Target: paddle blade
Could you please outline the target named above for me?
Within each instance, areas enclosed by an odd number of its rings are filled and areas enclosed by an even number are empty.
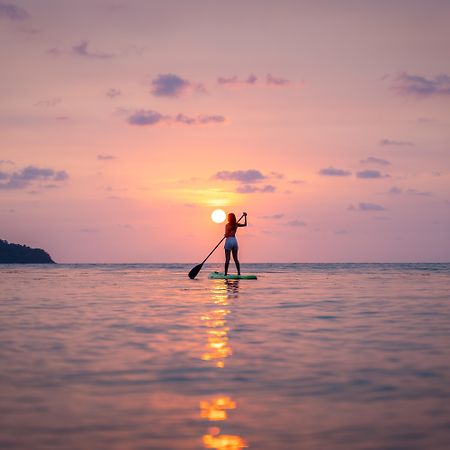
[[[196,266],[192,269],[191,270],[188,275],[190,279],[194,279],[200,271],[203,265],[203,263]]]

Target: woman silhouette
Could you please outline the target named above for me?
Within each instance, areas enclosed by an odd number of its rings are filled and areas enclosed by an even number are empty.
[[[240,276],[240,264],[238,258],[238,244],[235,235],[238,227],[243,227],[247,226],[247,213],[243,212],[244,220],[243,224],[237,222],[236,217],[234,213],[229,213],[227,216],[228,223],[225,226],[225,238],[226,238],[224,247],[225,251],[225,270],[224,272],[227,276],[230,260],[230,253],[232,253],[238,274]]]

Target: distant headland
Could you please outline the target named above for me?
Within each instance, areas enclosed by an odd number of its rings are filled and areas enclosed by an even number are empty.
[[[41,249],[36,249],[23,245],[8,243],[8,241],[0,239],[0,264],[55,264],[55,263],[47,252]]]

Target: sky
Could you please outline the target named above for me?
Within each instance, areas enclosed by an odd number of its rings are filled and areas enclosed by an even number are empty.
[[[0,235],[1,239],[45,249],[59,263],[200,262],[223,236],[224,225],[211,222],[210,214],[216,207],[238,215],[247,211],[249,227],[238,230],[240,262],[450,262],[450,57],[450,1],[433,0],[349,1],[179,0],[81,1],[57,0],[0,0]],[[210,261],[223,262],[223,251],[217,250]]]

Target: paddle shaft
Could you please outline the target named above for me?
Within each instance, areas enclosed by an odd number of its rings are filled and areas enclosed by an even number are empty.
[[[203,261],[201,264],[202,266],[206,261],[219,246],[223,241],[225,239],[225,235],[219,242],[208,255]],[[239,219],[237,222],[238,224],[240,221],[244,217],[244,213]]]

